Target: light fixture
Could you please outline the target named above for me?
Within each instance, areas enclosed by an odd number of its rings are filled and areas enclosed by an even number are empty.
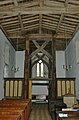
[[[69,71],[72,67],[73,66],[68,63],[68,56],[67,47],[68,43],[67,38],[66,27],[65,30],[65,36],[64,34],[66,41],[66,45],[65,58],[65,65],[63,65],[63,69],[66,69],[64,70]]]
[[[66,69],[64,70],[69,71],[72,67],[72,65],[63,65],[63,69]]]
[[[19,71],[19,67],[16,67],[12,66],[11,70],[15,73]]]

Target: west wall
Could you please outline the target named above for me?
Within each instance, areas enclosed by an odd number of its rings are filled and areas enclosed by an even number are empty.
[[[66,71],[66,77],[70,77],[71,78],[71,77],[75,77],[76,78],[76,82],[75,83],[76,83],[76,94],[78,99],[79,98],[79,63],[77,62],[79,58],[79,46],[78,45],[79,44],[79,30],[72,40],[69,44],[67,48],[66,51],[68,55],[68,63],[70,65],[73,67],[71,69],[69,69],[69,71]],[[78,47],[78,48],[77,48]]]
[[[5,67],[4,60],[4,54],[5,48],[5,44],[8,44],[10,52],[9,65],[8,74],[9,72],[8,77],[14,77],[14,74],[11,70],[12,65],[16,64],[15,63],[15,50],[14,49],[7,39],[3,32],[0,30],[0,98],[1,100],[4,96],[4,65]]]

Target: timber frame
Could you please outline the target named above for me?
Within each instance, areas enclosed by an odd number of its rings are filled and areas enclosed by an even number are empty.
[[[64,50],[65,48],[65,43],[66,41],[65,36],[68,40],[69,43],[79,29],[79,1],[77,0],[38,0],[2,0],[0,2],[0,27],[1,29],[5,34],[8,39],[16,50],[17,50],[17,38],[18,40],[18,50],[25,50],[26,48],[25,41],[26,43],[26,36],[28,32],[30,40],[41,39],[49,40],[54,38],[56,43],[56,49],[59,50]]]
[[[32,76],[29,76],[29,70],[31,73],[32,69],[32,66],[38,62],[38,60],[42,60],[46,54],[47,58],[48,56],[49,62],[49,66],[51,66],[49,70],[50,71],[48,75],[48,78],[40,77],[40,80],[51,79],[49,82],[49,102],[53,100],[56,100],[57,98],[57,94],[56,90],[57,92],[57,88],[56,85],[57,87],[56,80],[56,53],[55,42],[53,39],[51,42],[51,49],[48,53],[48,49],[46,49],[47,44],[48,46],[49,41],[43,41],[45,42],[41,43],[41,46],[39,42],[34,40],[32,41],[35,46],[37,49],[35,49],[35,51],[30,50],[30,42],[28,41],[30,41],[27,37],[26,42],[26,47],[25,60],[25,64],[26,62],[24,69],[25,67],[25,72],[24,85],[25,86],[24,89],[25,87],[24,94],[25,97],[23,98],[27,98],[29,97],[28,93],[29,93],[28,89],[29,91],[28,85],[29,87],[29,82],[28,82]],[[29,60],[30,60],[35,56],[37,58],[35,62],[33,64],[32,62],[31,60],[31,65],[29,64]],[[40,53],[40,51],[43,55],[40,57],[39,57],[38,53]],[[36,79],[35,77],[34,79]]]
[[[26,51],[25,58],[25,67],[24,84],[23,82],[24,88],[24,93],[23,98],[28,98],[29,80],[30,77],[31,79],[31,72],[29,75],[29,71],[31,71],[31,65],[32,66],[36,63],[31,64],[31,59],[34,55],[36,56],[38,60],[43,59],[45,55],[49,58],[49,66],[50,70],[49,79],[51,79],[49,86],[50,90],[49,91],[49,99],[51,100],[56,99],[56,94],[57,96],[56,89],[56,50],[63,50],[63,52],[66,48],[66,39],[68,42],[69,43],[78,31],[79,29],[79,1],[77,0],[2,0],[0,2],[0,28],[4,33],[16,51],[17,51],[17,40],[18,42],[18,50],[22,51],[24,50]],[[43,56],[39,57],[38,54],[40,52],[44,53],[43,54]],[[45,63],[46,65],[46,61],[44,61]]]

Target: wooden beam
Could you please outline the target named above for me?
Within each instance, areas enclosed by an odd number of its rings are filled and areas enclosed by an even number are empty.
[[[41,32],[42,24],[42,14],[39,14],[39,34],[43,33]]]
[[[52,57],[46,50],[42,49],[41,48],[41,52],[47,56],[48,58],[52,59]]]
[[[24,99],[28,99],[29,95],[28,96],[29,92],[29,35],[27,35],[26,38],[26,47],[25,56],[25,60],[24,71],[24,75],[23,88],[23,93],[24,93],[23,97]]]
[[[30,43],[29,36],[30,35],[26,35],[26,51],[27,49],[29,54],[29,45],[30,47],[29,43],[30,45],[29,41]]]
[[[54,23],[58,23],[59,19],[58,22],[55,18],[55,20],[52,20],[54,19],[49,16],[49,18],[45,17],[43,17],[43,21],[46,22],[48,22],[52,24]],[[45,18],[45,19],[44,20],[44,18]]]
[[[47,39],[43,44],[42,43],[41,49],[45,48],[46,46],[49,42]]]
[[[41,51],[38,49],[35,50],[35,51],[30,54],[31,59],[34,55],[35,55]]]
[[[47,30],[54,31],[55,31],[56,27],[49,27],[48,25],[44,24],[43,23],[42,28],[43,28]]]
[[[59,28],[64,17],[64,14],[61,14],[61,15],[58,25],[56,29],[56,34],[58,32]]]
[[[50,84],[48,83],[32,83],[32,85],[44,86],[46,86]]]
[[[32,80],[39,81],[41,80],[42,81],[48,81],[52,80],[52,78],[48,78],[42,77],[37,77],[35,78],[30,78],[30,80],[34,81]]]
[[[17,5],[18,7],[18,1],[17,0],[13,0],[16,7]]]
[[[36,40],[32,40],[35,46],[38,48],[40,47],[37,41],[36,43]]]
[[[37,28],[38,28],[38,23],[36,24],[34,24],[30,26],[26,26],[25,29],[27,30],[31,30]],[[10,31],[10,29],[6,31],[10,32],[14,32],[17,31],[17,28],[12,29]],[[19,32],[21,29],[22,28],[18,28]]]
[[[33,38],[37,39],[35,38],[47,39],[51,39],[52,37],[52,35],[50,34],[30,34],[30,39],[35,39]]]
[[[45,48],[45,47],[48,43],[50,41],[46,40],[42,45],[41,47],[38,43],[38,42],[35,41],[37,40],[33,40],[33,42],[38,49],[40,48],[41,49]]]
[[[4,5],[13,3],[14,1],[16,5],[18,1],[16,0],[9,0],[3,1],[5,0],[1,1],[0,0],[0,5]],[[24,0],[19,0],[19,2],[23,1]]]
[[[3,15],[1,14],[5,15],[6,13],[6,17],[8,15],[16,15],[17,14],[18,16],[18,13],[23,14],[56,14],[67,13],[74,14],[79,13],[79,6],[78,6],[71,4],[68,5],[67,10],[65,8],[64,3],[61,2],[51,1],[52,2],[48,1],[47,3],[47,0],[45,4],[45,0],[44,3],[44,4],[40,9],[40,6],[36,6],[36,7],[32,5],[34,4],[38,4],[38,1],[37,3],[33,2],[30,2],[31,6],[30,8],[29,6],[28,8],[27,3],[23,3],[22,5],[15,7],[17,6],[14,6],[10,8],[6,6],[2,7],[4,6],[0,7],[0,14]],[[46,4],[50,4],[52,6],[45,6]],[[61,10],[60,8],[61,6]]]
[[[37,48],[34,52],[31,53],[30,57],[32,57],[38,53],[39,52],[41,52],[47,56],[49,56],[47,57],[51,59],[53,57],[45,50],[44,49],[46,45],[47,45],[49,41],[47,40],[40,46],[37,42],[33,40],[33,42]]]
[[[53,98],[55,100],[57,96],[57,90],[56,85],[57,87],[56,80],[56,44],[54,38],[52,41],[52,73],[51,71],[52,80],[51,89],[50,87],[51,91],[51,95],[53,101]]]
[[[20,24],[22,31],[24,31],[24,27],[23,24],[20,13],[19,12],[18,17]]]
[[[42,14],[39,14],[39,34],[41,34],[42,21]],[[39,0],[40,10],[43,6],[43,0]]]
[[[48,40],[54,38],[52,37],[59,39],[64,39],[64,34],[62,33],[55,35],[52,36],[51,34],[30,34],[29,37],[30,41],[31,40],[40,38],[38,39],[42,40],[40,39],[44,40]],[[16,34],[15,33],[11,33],[13,34],[10,34],[9,38],[13,38],[11,39],[16,38]],[[17,37],[18,38],[23,38],[24,39],[26,37],[20,36],[20,35],[19,33]],[[68,39],[72,37],[68,35],[67,36]],[[21,39],[19,39],[21,40],[23,40]]]
[[[9,0],[5,1],[0,1],[0,5],[11,4],[12,2],[12,0]]]
[[[44,0],[39,0],[39,4],[40,8],[43,6],[44,2]]]
[[[69,1],[70,0],[65,0],[65,5],[66,9],[67,9]]]

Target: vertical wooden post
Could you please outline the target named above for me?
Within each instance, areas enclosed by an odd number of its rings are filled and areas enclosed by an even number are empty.
[[[24,81],[23,88],[24,86],[23,94],[23,98],[26,99],[30,96],[28,96],[29,86],[29,36],[27,34],[26,39],[26,47],[25,56],[25,60],[24,73]]]
[[[55,42],[56,41],[52,40],[52,48],[51,46],[52,50],[52,61],[51,59],[50,64],[53,64],[49,67],[52,67],[50,68],[51,70],[51,77],[52,79],[49,83],[49,101],[55,100],[56,98],[56,53],[55,46]]]
[[[52,99],[56,100],[57,95],[56,84],[56,51],[55,40],[53,38],[52,43],[52,86],[51,86],[53,91],[52,92]]]
[[[51,113],[52,115],[55,111],[54,107],[54,103],[56,99],[57,95],[56,86],[56,52],[55,48],[56,50],[55,44],[55,40],[52,40],[52,61],[50,61],[50,64],[52,64],[51,67],[51,77],[52,79],[49,83],[49,109],[50,115]],[[55,115],[54,113],[53,117],[54,120],[55,120]],[[52,112],[53,112],[53,113],[52,113]]]
[[[56,49],[55,42],[56,41],[52,40],[52,61],[51,59],[50,64],[52,64],[51,69],[51,75],[52,79],[49,83],[49,111],[51,115],[53,120],[56,120],[56,116],[55,107],[55,103],[57,102],[55,102],[57,98],[57,92],[56,85],[57,87],[56,80]]]
[[[27,49],[29,54],[29,35],[27,35],[26,38],[26,51]]]

